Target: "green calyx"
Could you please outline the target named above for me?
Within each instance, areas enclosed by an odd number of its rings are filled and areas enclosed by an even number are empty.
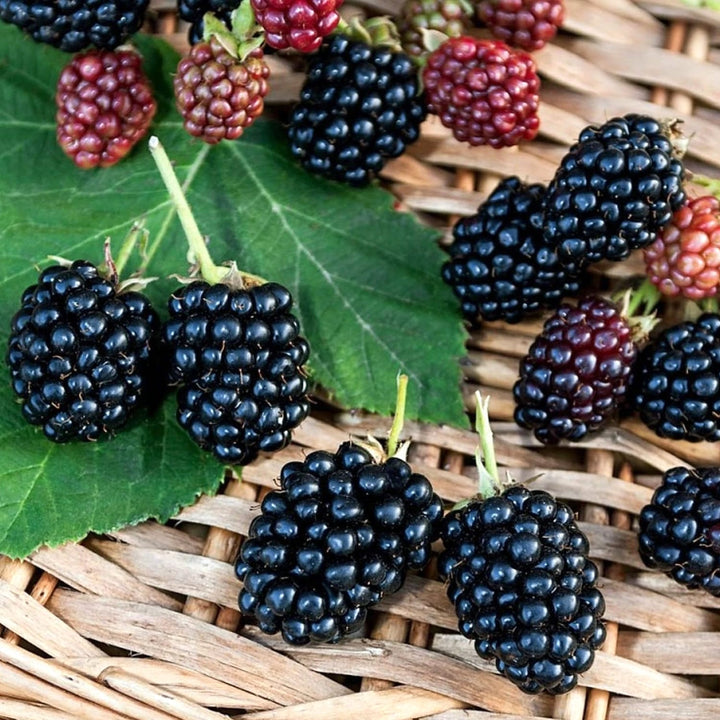
[[[211,37],[215,37],[229,54],[241,61],[245,60],[251,52],[263,45],[265,38],[263,29],[257,22],[250,2],[245,0],[231,13],[231,25],[230,29],[212,13],[208,12],[203,17],[204,32],[203,39],[208,42]]]
[[[709,195],[715,196],[720,201],[720,179],[719,179],[697,174],[693,174],[691,178],[692,182],[706,189]]]
[[[643,344],[659,321],[655,311],[657,305],[661,297],[660,290],[646,277],[637,288],[624,290],[613,296],[612,300],[620,306],[621,314],[627,324],[631,329],[633,340],[636,344]]]
[[[403,52],[399,32],[393,20],[388,16],[376,16],[364,20],[354,15],[349,22],[341,20],[334,33],[346,36],[353,40],[362,42],[372,47],[387,47],[393,52]]]

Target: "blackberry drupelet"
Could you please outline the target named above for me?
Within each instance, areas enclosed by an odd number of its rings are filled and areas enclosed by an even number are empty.
[[[529,52],[540,50],[548,42],[554,38],[564,19],[564,0],[481,0],[476,5],[477,18],[488,27],[493,36],[514,47],[518,47]]]
[[[164,347],[169,357],[169,382],[183,385],[178,392],[177,420],[199,446],[212,452],[222,463],[244,465],[255,459],[260,451],[275,451],[289,444],[292,430],[308,415],[307,381],[302,367],[310,355],[308,344],[299,334],[299,324],[292,312],[292,297],[287,289],[276,283],[266,283],[245,289],[232,289],[224,283],[210,284],[204,281],[195,281],[175,291],[168,303],[170,318],[163,326],[162,337]]]
[[[706,312],[695,321],[687,321],[666,329],[643,348],[633,369],[633,376],[630,387],[630,399],[641,420],[660,437],[695,442],[720,440],[720,315]]]
[[[592,296],[583,299],[577,306],[563,303],[545,323],[542,331],[532,344],[527,355],[520,361],[519,378],[512,389],[516,405],[514,416],[520,426],[533,430],[535,437],[543,443],[554,444],[562,440],[577,441],[606,423],[625,399],[632,367],[638,352],[632,328],[620,308],[614,303],[599,297]]]
[[[378,462],[361,446],[346,441],[333,453],[315,450],[302,461],[288,462],[280,472],[280,489],[269,492],[262,501],[261,514],[254,519],[235,566],[237,575],[245,584],[239,595],[239,607],[244,614],[255,618],[261,631],[270,634],[281,632],[285,641],[298,646],[312,641],[333,642],[359,629],[365,621],[367,609],[402,586],[408,570],[423,568],[430,559],[431,543],[437,537],[443,506],[426,477],[412,471],[408,464],[395,456]]]
[[[720,596],[720,467],[711,467],[692,469],[685,467],[673,467],[664,473],[660,486],[655,490],[651,502],[643,508],[640,514],[638,539],[640,556],[648,567],[660,570],[680,584],[692,589],[701,588],[714,596]]]
[[[240,4],[241,0],[178,0],[177,4],[179,17],[189,23],[188,38],[190,45],[195,45],[203,40],[204,30],[204,17],[205,13],[211,13],[229,28],[231,27],[231,14]]]
[[[310,172],[355,186],[365,185],[382,169],[388,159],[401,155],[409,144],[417,141],[426,111],[420,91],[417,70],[408,56],[384,46],[373,47],[364,42],[339,34],[326,38],[319,50],[311,59],[299,102],[292,111],[288,132],[292,153]]]
[[[49,44],[66,52],[74,53],[92,46],[102,49],[113,50],[138,31],[142,25],[149,0],[43,0],[28,2],[21,0],[0,0],[0,19],[18,26],[30,35],[35,41]]]
[[[111,435],[125,424],[134,409],[149,396],[151,364],[155,341],[160,322],[148,299],[136,291],[118,292],[113,284],[99,275],[97,268],[89,262],[78,260],[69,266],[55,265],[41,271],[37,283],[24,290],[21,309],[12,318],[7,358],[14,392],[22,401],[22,414],[29,423],[42,426],[44,434],[52,441],[62,443],[73,439],[94,440]]]
[[[632,250],[645,247],[653,242],[659,230],[671,220],[673,212],[684,204],[686,197],[683,187],[684,169],[673,143],[674,130],[645,115],[629,114],[612,119],[600,126],[594,125],[586,127],[564,157],[548,188],[545,216],[545,238],[557,251],[560,261],[572,272],[604,259],[618,261],[627,257]]]
[[[513,485],[497,496],[476,500],[447,514],[440,529],[444,548],[438,559],[438,573],[448,581],[447,591],[458,616],[460,633],[474,641],[475,650],[482,658],[494,660],[498,671],[527,693],[547,692],[557,694],[568,692],[577,684],[578,675],[592,666],[595,651],[605,640],[605,627],[602,621],[605,605],[603,596],[596,586],[598,572],[594,563],[588,559],[588,541],[575,523],[572,510],[546,492]]]
[[[570,276],[558,262],[555,252],[544,240],[542,228],[542,215],[545,187],[540,184],[525,185],[518,177],[512,176],[500,182],[475,215],[459,219],[453,229],[454,240],[448,249],[451,258],[442,267],[442,279],[450,285],[460,301],[463,314],[470,322],[480,318],[490,321],[501,319],[512,324],[545,308],[556,308],[564,297],[576,295],[579,290],[579,279]]]

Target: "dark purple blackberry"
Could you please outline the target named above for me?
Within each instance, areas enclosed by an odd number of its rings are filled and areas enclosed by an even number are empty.
[[[262,501],[261,514],[254,519],[235,566],[237,575],[245,584],[239,595],[239,607],[245,615],[254,617],[263,633],[281,633],[286,642],[299,645],[312,641],[333,642],[359,629],[365,621],[367,609],[402,586],[408,570],[424,568],[430,558],[432,541],[437,537],[443,506],[426,477],[413,472],[408,464],[395,456],[376,463],[368,451],[348,441],[335,452],[314,451],[303,460],[287,463],[280,472],[280,489],[268,493]]]
[[[178,14],[181,19],[191,23],[188,32],[189,45],[195,45],[203,40],[204,28],[203,16],[207,13],[212,13],[230,29],[232,12],[240,5],[241,0],[178,0]]]
[[[720,440],[720,314],[707,313],[700,316],[697,321],[687,321],[666,329],[644,347],[634,367],[630,391],[630,399],[641,420],[660,437],[695,442]]]
[[[374,47],[339,34],[325,39],[319,50],[311,59],[299,102],[292,111],[288,132],[292,152],[310,172],[355,186],[365,185],[382,169],[388,159],[401,155],[408,145],[418,140],[421,124],[427,113],[420,92],[417,69],[408,56],[384,46]]]
[[[498,671],[527,693],[547,692],[557,694],[568,692],[577,684],[578,675],[592,666],[595,651],[605,640],[605,627],[602,621],[605,605],[603,596],[596,586],[598,572],[594,563],[588,559],[588,541],[575,523],[572,510],[545,492],[514,485],[500,495],[472,502],[447,514],[442,524],[440,535],[445,547],[438,559],[438,573],[448,581],[447,591],[457,613],[460,633],[474,641],[475,650],[482,658],[494,660]]]
[[[459,219],[453,229],[454,240],[448,250],[451,257],[442,267],[442,279],[450,285],[460,301],[463,314],[470,322],[480,318],[490,321],[502,319],[511,324],[545,308],[556,308],[565,296],[574,296],[579,290],[579,279],[570,276],[559,263],[554,250],[543,239],[542,211],[546,188],[540,184],[525,185],[518,177],[512,176],[500,182],[475,215]]]
[[[0,19],[20,27],[36,41],[48,44],[67,52],[74,53],[92,46],[107,50],[113,50],[138,31],[142,25],[149,0],[35,0],[31,2],[20,0],[0,0]]]
[[[42,426],[44,434],[56,443],[74,439],[93,440],[112,434],[125,424],[133,410],[151,394],[150,372],[155,340],[160,324],[158,317],[147,298],[139,292],[132,291],[117,293],[114,285],[99,275],[96,266],[78,259],[68,267],[56,265],[43,270],[36,283],[23,292],[21,309],[12,317],[7,360],[10,367],[13,390],[22,401],[22,414],[29,423]]]
[[[632,250],[648,246],[654,241],[658,231],[670,221],[675,210],[682,206],[686,198],[683,188],[684,169],[671,140],[673,131],[654,119],[643,115],[631,114],[614,118],[602,125],[586,127],[563,159],[548,188],[544,222],[546,241],[556,248],[561,263],[571,272],[604,259],[616,261],[626,258]]]
[[[535,437],[543,443],[554,444],[562,440],[577,441],[606,423],[624,400],[632,367],[638,351],[630,324],[616,304],[599,297],[592,296],[582,300],[577,306],[563,303],[548,320],[520,363],[519,377],[513,389],[516,406],[514,416],[520,426],[533,430]]]
[[[309,345],[299,334],[299,324],[292,312],[292,296],[287,289],[276,283],[268,283],[241,290],[234,290],[224,283],[210,284],[204,281],[196,281],[175,291],[168,303],[170,318],[163,326],[162,340],[169,357],[169,382],[183,385],[178,392],[178,420],[196,443],[225,463],[246,465],[261,451],[276,451],[289,443],[292,430],[308,415],[307,381],[302,367],[308,358]]]
[[[685,467],[673,467],[664,473],[661,484],[654,492],[651,502],[642,509],[639,518],[639,552],[644,563],[650,568],[660,570],[680,584],[692,589],[702,588],[714,596],[720,596],[720,467],[712,467],[693,469]]]

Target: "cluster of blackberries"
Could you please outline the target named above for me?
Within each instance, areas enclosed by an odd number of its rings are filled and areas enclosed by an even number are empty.
[[[158,397],[157,386],[183,384],[178,394],[177,420],[195,442],[224,463],[246,465],[262,451],[273,452],[288,444],[292,430],[308,415],[307,381],[302,368],[309,355],[308,343],[300,336],[297,318],[291,313],[292,297],[287,289],[274,282],[239,290],[222,283],[210,285],[199,280],[179,289],[169,298],[169,318],[163,325],[145,295],[135,291],[120,291],[89,262],[77,261],[68,266],[56,265],[42,271],[36,283],[23,292],[21,309],[13,316],[7,356],[14,391],[22,401],[22,413],[29,423],[42,426],[44,434],[53,441],[94,440],[113,435],[146,399]]]

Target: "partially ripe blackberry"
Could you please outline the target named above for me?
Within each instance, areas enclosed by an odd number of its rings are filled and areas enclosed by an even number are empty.
[[[474,641],[475,650],[482,658],[495,661],[498,671],[526,693],[546,691],[552,694],[566,693],[577,685],[578,675],[591,668],[595,652],[604,642],[606,632],[602,618],[605,607],[604,598],[597,586],[598,570],[588,557],[588,541],[577,526],[571,509],[545,492],[514,485],[498,495],[482,500],[476,499],[446,515],[440,532],[444,547],[438,559],[438,572],[447,582],[447,592],[457,612],[459,632]]]
[[[402,154],[408,146],[418,139],[426,111],[420,89],[417,70],[408,56],[385,46],[373,46],[338,33],[326,39],[316,54],[311,58],[299,102],[294,108],[290,119],[288,133],[292,153],[307,171],[355,186],[365,185],[378,174],[388,160]]]
[[[286,446],[291,438],[291,431],[308,416],[307,382],[303,368],[309,354],[308,343],[300,336],[298,319],[292,314],[292,296],[287,289],[276,283],[266,283],[245,289],[232,289],[224,283],[211,284],[198,280],[178,289],[170,298],[168,305],[170,319],[163,324],[162,339],[168,358],[169,382],[182,385],[178,392],[177,421],[200,447],[211,452],[224,464],[247,465],[262,451],[271,452]]]
[[[560,261],[572,272],[604,259],[615,261],[623,260],[634,250],[646,247],[654,241],[658,232],[671,221],[673,213],[684,204],[686,197],[683,187],[684,168],[673,140],[674,129],[648,116],[630,114],[614,118],[601,125],[590,125],[580,133],[579,138],[564,157],[549,186],[545,214],[545,238],[556,248]]]
[[[61,72],[56,89],[56,137],[61,148],[79,168],[109,167],[124,158],[147,132],[155,115],[157,105],[149,82],[143,71],[141,55],[131,49],[113,51],[93,50],[75,55]]]
[[[474,145],[488,145],[495,148],[511,146],[535,138],[539,128],[538,106],[540,82],[534,61],[526,52],[512,49],[499,40],[481,40],[467,35],[448,39],[429,55],[422,73],[423,82],[429,112],[437,115],[443,125],[451,129],[455,139]]]
[[[607,423],[625,400],[631,371],[638,352],[633,329],[619,306],[601,297],[589,296],[574,306],[564,302],[544,324],[542,331],[531,345],[526,356],[520,362],[519,377],[513,388],[515,403],[514,419],[521,427],[532,429],[535,436],[542,443],[553,444],[563,440],[576,441]]]
[[[203,41],[204,31],[204,17],[205,13],[211,13],[229,29],[231,25],[231,14],[240,4],[241,0],[178,0],[177,6],[179,17],[189,23],[188,38],[190,45],[194,45]]]
[[[258,22],[265,30],[265,40],[268,46],[280,50],[290,48],[303,53],[314,52],[321,46],[322,40],[336,28],[340,19],[339,8],[344,0],[249,0]]]
[[[333,642],[360,629],[370,607],[401,587],[409,570],[423,568],[430,559],[432,541],[436,539],[443,508],[429,481],[396,456],[377,462],[363,447],[346,441],[334,452],[314,451],[303,460],[287,463],[280,472],[280,488],[267,494],[243,544],[235,569],[244,586],[239,595],[239,606],[244,615],[255,618],[261,631],[270,634],[281,632],[284,640],[295,645],[315,642]]]
[[[482,0],[475,5],[478,19],[488,27],[494,37],[505,42],[509,45],[530,52],[539,50],[548,42],[554,38],[564,19],[564,0]]]
[[[35,41],[45,43],[69,53],[75,53],[91,46],[112,51],[138,31],[143,23],[149,0],[51,0],[0,0],[0,19],[18,26],[30,35]]]
[[[655,490],[651,502],[642,509],[639,518],[639,552],[644,563],[650,568],[660,570],[680,584],[690,589],[701,588],[714,596],[720,596],[720,467],[712,467],[693,469],[685,467],[673,467],[664,473],[660,486]]]
[[[97,268],[90,262],[77,260],[69,266],[55,265],[41,271],[37,283],[24,290],[20,309],[12,318],[7,357],[14,392],[22,401],[22,414],[29,423],[41,426],[46,438],[60,443],[75,439],[90,441],[112,435],[126,423],[134,410],[150,395],[154,346],[160,322],[148,299],[136,291],[118,292],[116,286],[99,275]]]
[[[418,58],[429,54],[424,39],[424,30],[434,30],[443,33],[449,37],[461,36],[472,24],[472,6],[465,0],[404,0],[396,21],[403,50],[410,56]]]
[[[541,309],[558,307],[563,297],[576,295],[579,290],[579,280],[569,275],[559,263],[554,250],[543,240],[542,217],[545,188],[542,184],[524,184],[516,175],[501,181],[475,214],[458,220],[453,228],[453,242],[448,249],[451,258],[442,266],[442,279],[450,285],[460,302],[463,313],[468,320],[503,320],[512,324]]]
[[[647,275],[652,283],[665,295],[683,297],[695,301],[716,296],[720,287],[720,200],[711,194],[690,199],[675,212],[670,223],[661,229],[655,241],[643,251]]]
[[[634,367],[629,399],[641,420],[660,437],[695,442],[720,440],[720,315],[706,312],[695,321],[688,321],[667,328],[649,342],[640,354]]]
[[[269,68],[265,60],[262,48],[253,49],[242,59],[232,55],[214,34],[209,39],[192,46],[189,52],[179,61],[173,83],[176,106],[183,119],[183,126],[189,134],[209,144],[215,144],[224,139],[236,139],[262,114],[268,89]]]

